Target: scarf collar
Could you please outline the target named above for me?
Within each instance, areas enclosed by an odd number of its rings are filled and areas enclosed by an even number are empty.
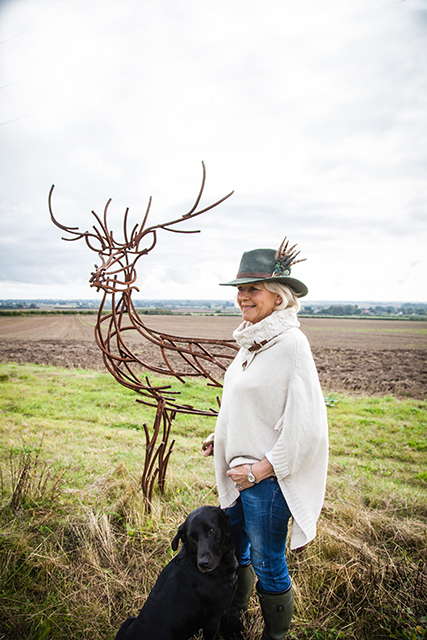
[[[291,308],[275,311],[259,322],[254,324],[245,321],[234,331],[233,336],[239,346],[251,353],[256,352],[271,340],[285,331],[292,328],[300,326],[297,316],[296,310]]]

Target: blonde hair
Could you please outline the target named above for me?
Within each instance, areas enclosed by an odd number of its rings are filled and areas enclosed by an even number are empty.
[[[281,283],[270,281],[261,281],[256,283],[272,293],[276,293],[282,298],[282,302],[276,306],[275,311],[288,308],[294,308],[297,313],[300,309],[300,302],[296,294],[293,289],[286,285]]]

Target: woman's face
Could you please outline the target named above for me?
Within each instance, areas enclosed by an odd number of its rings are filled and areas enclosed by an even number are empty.
[[[243,320],[254,324],[262,320],[271,314],[274,310],[282,301],[281,297],[277,293],[273,293],[264,288],[260,283],[255,282],[238,286],[237,300],[242,313]]]

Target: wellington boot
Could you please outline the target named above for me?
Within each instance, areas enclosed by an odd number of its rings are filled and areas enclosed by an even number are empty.
[[[243,628],[242,617],[242,613],[247,610],[251,594],[255,583],[256,577],[253,567],[250,564],[245,566],[240,566],[238,570],[238,578],[236,590],[231,603],[224,615],[221,621],[220,631],[224,640],[239,640],[243,638],[242,634]]]
[[[293,612],[293,591],[291,586],[286,592],[279,594],[264,593],[257,590],[265,625],[262,637],[262,640],[282,640],[285,638],[290,626]]]

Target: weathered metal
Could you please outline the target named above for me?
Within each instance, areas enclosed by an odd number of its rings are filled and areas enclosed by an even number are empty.
[[[90,275],[90,286],[103,291],[103,298],[99,308],[95,330],[95,339],[102,353],[105,366],[118,382],[138,393],[137,401],[157,409],[151,435],[146,423],[144,429],[146,442],[144,466],[141,481],[141,488],[149,511],[156,478],[160,492],[164,492],[167,467],[174,443],[168,444],[173,421],[178,413],[206,416],[217,416],[217,411],[212,408],[208,410],[177,402],[178,390],[172,390],[171,385],[152,384],[146,373],[147,369],[159,375],[173,376],[184,384],[186,378],[197,377],[205,378],[209,385],[221,387],[221,378],[229,363],[233,359],[238,348],[233,340],[219,340],[168,335],[150,328],[137,312],[132,299],[133,290],[139,291],[135,284],[137,278],[136,261],[153,250],[157,242],[157,233],[162,230],[178,233],[196,233],[200,231],[176,229],[176,225],[213,209],[231,196],[233,191],[211,205],[198,210],[205,184],[206,174],[205,167],[202,162],[203,173],[202,184],[194,204],[188,212],[168,222],[146,226],[151,206],[150,198],[142,223],[135,225],[130,233],[128,229],[128,208],[125,213],[123,226],[124,242],[117,241],[108,226],[107,216],[110,199],[105,206],[102,218],[92,211],[97,223],[91,231],[82,232],[76,227],[65,226],[57,221],[53,213],[52,204],[53,184],[49,194],[49,211],[53,223],[71,236],[62,238],[68,241],[84,239],[88,247],[99,255],[101,262]],[[144,354],[144,342],[155,346],[160,361],[153,361],[153,348]],[[106,303],[111,297],[111,311],[106,309]]]

